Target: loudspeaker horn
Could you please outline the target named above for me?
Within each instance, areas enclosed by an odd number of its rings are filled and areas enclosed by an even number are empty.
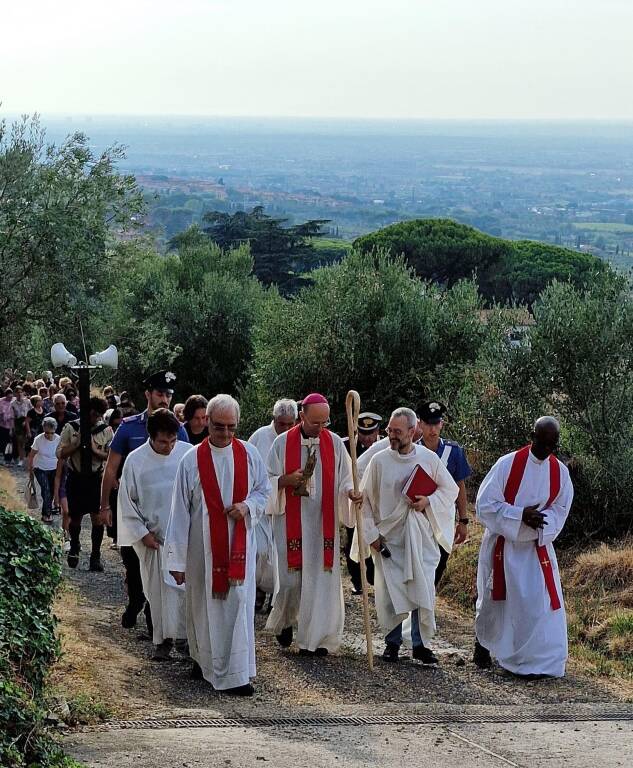
[[[76,366],[78,359],[67,350],[63,343],[60,342],[55,344],[51,348],[51,361],[54,367],[60,367],[65,366],[69,367]]]
[[[89,359],[90,364],[94,366],[99,366],[116,369],[118,368],[118,350],[114,345],[110,345],[107,349],[101,352],[91,355]]]

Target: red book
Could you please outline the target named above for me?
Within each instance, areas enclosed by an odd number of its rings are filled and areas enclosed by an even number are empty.
[[[430,476],[420,465],[416,465],[405,483],[402,491],[402,495],[407,496],[412,502],[416,501],[416,496],[429,496],[434,493],[438,486]]]

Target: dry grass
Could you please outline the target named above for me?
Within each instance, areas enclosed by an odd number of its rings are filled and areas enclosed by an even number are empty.
[[[23,498],[19,495],[14,478],[7,469],[0,467],[0,505],[10,509],[16,509],[26,511]]]
[[[447,568],[439,587],[438,594],[450,602],[471,613],[474,609],[477,593],[477,567],[479,551],[484,528],[479,523],[473,522],[470,526],[470,535],[468,541],[454,549],[448,561]]]
[[[50,683],[53,690],[63,695],[68,701],[72,711],[81,710],[77,718],[81,722],[95,722],[113,714],[120,715],[127,714],[124,702],[112,698],[112,692],[117,687],[122,670],[128,669],[132,660],[107,637],[102,636],[95,632],[87,616],[87,607],[74,587],[64,584],[55,602],[55,613],[59,621],[62,656],[52,669]]]
[[[579,554],[566,570],[565,583],[573,597],[568,609],[570,616],[570,635],[574,644],[585,647],[609,662],[609,674],[620,674],[633,680],[633,543],[630,539],[613,546],[602,544],[593,550]]]
[[[627,540],[615,547],[602,543],[597,549],[579,554],[567,572],[566,584],[574,588],[595,593],[597,587],[606,597],[621,596],[622,592],[630,594],[633,586],[633,541]]]

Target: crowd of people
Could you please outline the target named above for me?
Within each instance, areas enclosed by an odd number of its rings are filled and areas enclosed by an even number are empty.
[[[116,394],[110,386],[80,405],[71,379],[44,374],[40,380],[5,381],[0,400],[0,432],[6,462],[25,463],[41,489],[43,522],[50,523],[56,511],[63,516],[68,567],[76,568],[80,560],[82,519],[91,518],[90,572],[103,572],[101,551],[105,530],[119,550],[125,568],[128,603],[122,615],[123,627],[132,628],[144,611],[156,661],[169,659],[175,646],[192,657],[192,676],[233,695],[252,695],[255,672],[255,610],[267,611],[266,627],[284,650],[295,644],[300,654],[322,658],[341,649],[345,619],[341,549],[345,555],[354,594],[361,594],[360,566],[364,562],[369,583],[373,585],[378,622],[385,635],[384,662],[398,663],[403,642],[411,647],[412,658],[423,664],[439,663],[431,647],[435,628],[435,592],[453,547],[467,540],[470,521],[465,482],[471,472],[463,447],[441,437],[446,408],[435,400],[393,410],[382,438],[383,417],[369,411],[359,414],[356,450],[360,489],[354,488],[349,441],[330,431],[330,405],[323,395],[312,392],[301,400],[281,399],[271,406],[271,421],[244,441],[237,438],[241,406],[231,395],[193,396],[171,408],[177,375],[162,370],[144,379],[145,408],[138,413],[127,393]],[[553,542],[563,528],[574,495],[567,469],[555,456],[560,430],[555,418],[537,419],[531,444],[498,460],[481,485],[476,502],[477,517],[486,529],[480,551],[474,663],[486,669],[493,657],[511,673],[526,676],[563,676],[567,654],[566,620]],[[80,406],[90,411],[90,472],[82,460],[78,412]],[[360,506],[365,552],[360,549],[355,512]]]

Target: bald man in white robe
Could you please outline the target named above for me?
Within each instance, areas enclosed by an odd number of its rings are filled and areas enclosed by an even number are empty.
[[[491,665],[491,653],[504,669],[521,676],[564,677],[568,651],[566,618],[560,577],[553,543],[564,527],[573,499],[573,489],[568,470],[553,454],[558,444],[559,426],[554,418],[544,417],[536,422],[532,443],[522,449],[500,458],[483,481],[477,497],[477,516],[486,529],[482,540],[478,564],[475,663],[484,668]]]

